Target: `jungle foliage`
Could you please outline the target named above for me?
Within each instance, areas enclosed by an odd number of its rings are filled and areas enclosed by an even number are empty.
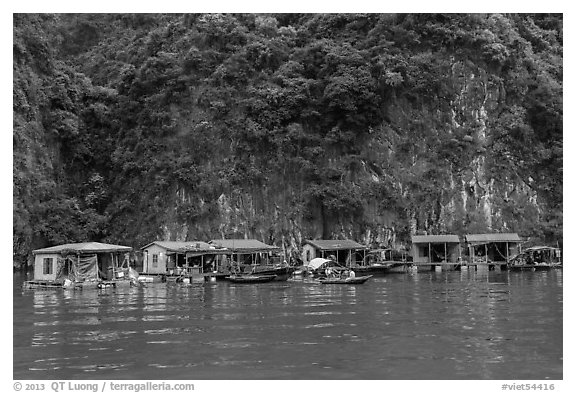
[[[25,258],[31,249],[57,243],[90,240],[140,246],[156,238],[207,239],[238,233],[293,249],[305,237],[349,237],[367,243],[403,243],[415,232],[464,234],[473,231],[514,231],[539,241],[562,241],[562,89],[563,35],[561,15],[537,14],[397,14],[184,14],[15,14],[13,54],[14,258]]]

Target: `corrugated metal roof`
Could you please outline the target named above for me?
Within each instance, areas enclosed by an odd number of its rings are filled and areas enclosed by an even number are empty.
[[[214,246],[202,241],[155,241],[146,245],[141,248],[143,250],[149,247],[154,244],[173,252],[200,251],[210,251],[215,250]]]
[[[460,241],[458,235],[413,235],[412,238],[412,243],[459,243]]]
[[[71,243],[45,248],[41,249],[33,250],[33,254],[40,254],[59,253],[65,251],[71,251],[79,253],[87,253],[110,252],[128,252],[132,250],[132,247],[118,245],[95,242],[86,242],[82,243]]]
[[[471,243],[477,243],[500,242],[521,242],[521,240],[517,233],[493,233],[489,234],[470,234],[465,236],[466,242]]]
[[[222,247],[234,252],[250,252],[273,251],[277,251],[281,249],[275,246],[268,245],[255,239],[213,239],[208,243]]]
[[[350,240],[329,240],[319,239],[317,240],[305,240],[304,244],[306,243],[311,245],[317,249],[322,250],[331,250],[354,249],[366,249],[367,247],[354,241]]]

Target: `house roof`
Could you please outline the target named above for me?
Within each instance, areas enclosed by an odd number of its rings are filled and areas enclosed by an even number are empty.
[[[214,239],[209,242],[210,244],[225,248],[233,252],[238,252],[249,253],[256,252],[279,251],[281,248],[274,246],[268,245],[255,239]]]
[[[412,238],[412,243],[459,243],[460,241],[458,235],[413,235]]]
[[[527,248],[523,251],[528,252],[545,250],[560,250],[560,248],[547,246],[535,246],[533,247]]]
[[[49,254],[60,253],[66,251],[80,253],[92,253],[115,252],[128,252],[132,250],[132,248],[127,246],[118,245],[95,242],[85,242],[83,243],[70,243],[41,249],[33,250],[33,254]]]
[[[521,242],[521,240],[517,233],[493,233],[489,234],[471,234],[465,236],[466,242],[471,243],[479,243],[502,242]]]
[[[321,250],[334,250],[357,249],[366,249],[367,247],[354,241],[350,240],[327,240],[319,239],[317,240],[305,240],[304,243],[312,245],[315,248]]]
[[[227,250],[225,250],[220,247],[213,245],[200,241],[155,241],[146,245],[141,248],[143,250],[153,245],[159,246],[167,250],[167,251],[185,253],[196,253],[200,254],[213,253],[222,253]]]

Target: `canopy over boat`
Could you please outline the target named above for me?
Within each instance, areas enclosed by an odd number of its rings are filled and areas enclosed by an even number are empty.
[[[314,270],[315,270],[322,267],[322,266],[326,265],[331,262],[335,262],[334,261],[330,259],[320,258],[315,258],[311,260],[310,261],[307,266],[308,266],[309,269]]]

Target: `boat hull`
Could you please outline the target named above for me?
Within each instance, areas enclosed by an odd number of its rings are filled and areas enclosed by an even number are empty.
[[[546,264],[542,263],[544,264],[528,264],[510,265],[509,264],[508,269],[514,271],[531,270],[529,271],[536,270],[546,270],[553,269],[562,268],[562,264]]]
[[[399,262],[388,262],[390,263],[385,263],[363,266],[358,266],[350,268],[358,275],[384,275],[394,273],[404,273],[408,272],[413,263]]]
[[[342,284],[353,285],[362,284],[369,280],[372,276],[373,275],[369,275],[367,276],[354,277],[340,278],[329,278],[319,279],[320,283],[325,284]]]
[[[230,276],[226,279],[229,281],[235,283],[249,284],[260,283],[270,282],[275,280],[275,275],[253,275],[249,274],[251,275],[246,275]]]

